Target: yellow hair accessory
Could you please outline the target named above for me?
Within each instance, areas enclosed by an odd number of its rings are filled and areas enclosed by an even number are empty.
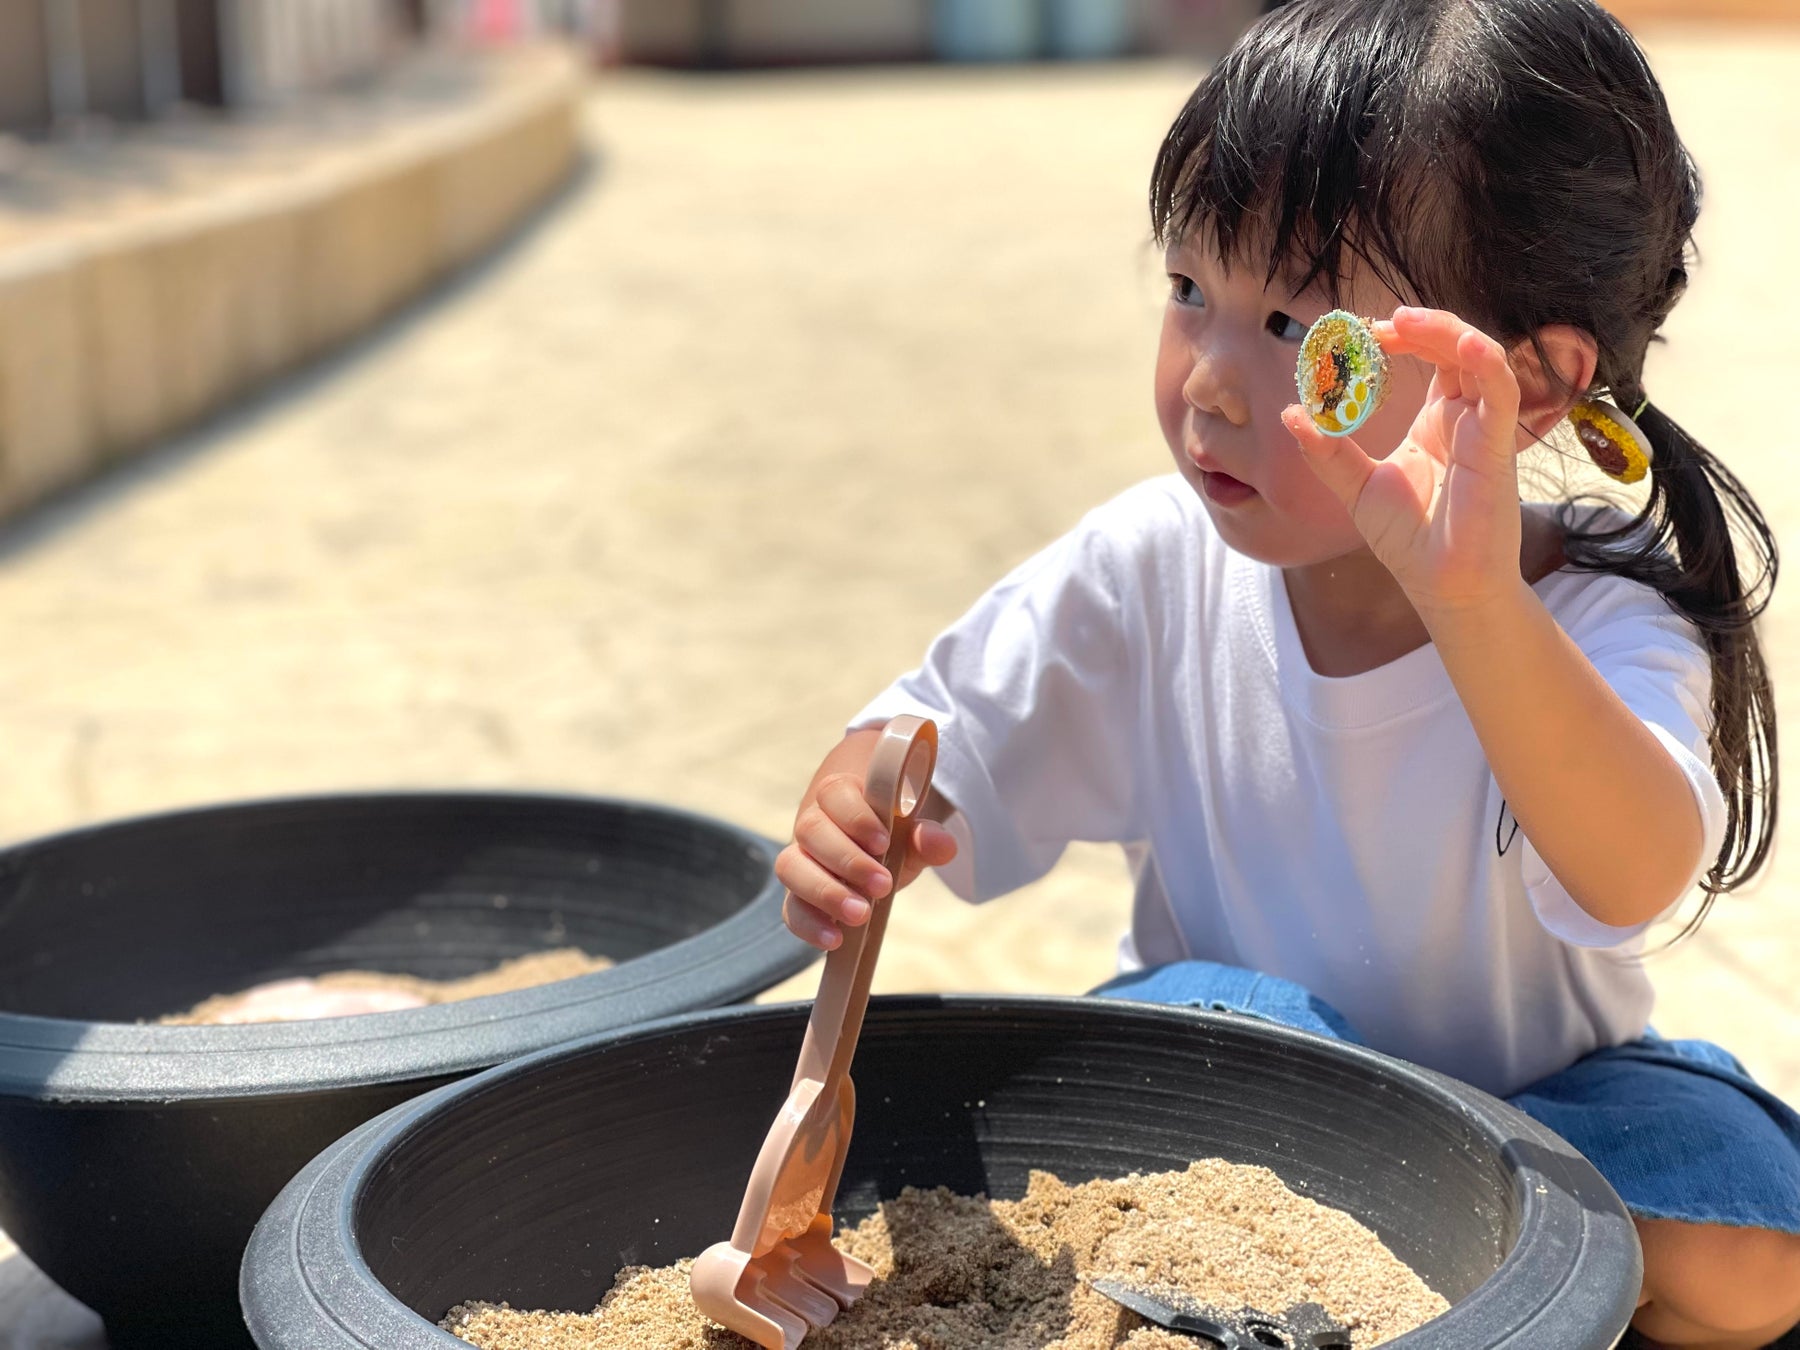
[[[1611,403],[1596,399],[1587,399],[1577,404],[1568,414],[1581,444],[1595,464],[1610,477],[1625,484],[1638,482],[1646,476],[1653,458],[1653,451],[1648,439],[1632,419]],[[1648,405],[1647,398],[1639,409]]]

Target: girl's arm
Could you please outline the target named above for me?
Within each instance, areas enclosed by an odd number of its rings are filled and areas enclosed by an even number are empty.
[[[1352,439],[1323,437],[1298,404],[1282,415],[1315,473],[1338,495],[1370,547],[1397,580],[1428,629],[1477,733],[1492,771],[1524,833],[1571,898],[1600,923],[1623,928],[1647,921],[1670,907],[1693,875],[1706,839],[1699,809],[1682,770],[1558,625],[1520,575],[1521,516],[1516,455],[1567,413],[1570,401],[1558,401],[1542,371],[1521,360],[1534,384],[1529,426],[1521,426],[1520,380],[1501,345],[1449,312],[1402,307],[1373,330],[1389,354],[1415,354],[1436,366],[1427,398],[1402,443],[1378,461]],[[1592,340],[1572,329],[1544,330],[1579,368],[1565,373],[1566,387],[1585,388],[1593,376]]]
[[[1486,754],[1490,768],[1524,834],[1571,898],[1600,923],[1623,928],[1649,921],[1678,900],[1693,874],[1704,843],[1703,818],[1684,773],[1639,717],[1614,692],[1522,578],[1511,593],[1481,605],[1434,612],[1424,618]]]

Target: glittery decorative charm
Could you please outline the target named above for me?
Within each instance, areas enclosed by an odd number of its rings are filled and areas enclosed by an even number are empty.
[[[1610,477],[1622,483],[1634,483],[1645,477],[1653,458],[1653,450],[1648,439],[1631,418],[1611,403],[1589,398],[1576,405],[1569,415],[1579,441],[1595,464]]]
[[[1332,310],[1312,325],[1301,344],[1296,374],[1299,397],[1318,429],[1328,436],[1344,436],[1358,429],[1382,405],[1388,391],[1388,362],[1368,322],[1343,310]]]

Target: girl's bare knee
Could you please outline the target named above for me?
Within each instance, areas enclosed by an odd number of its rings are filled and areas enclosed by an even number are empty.
[[[1639,1219],[1637,1224],[1645,1260],[1644,1293],[1648,1308],[1724,1334],[1751,1332],[1800,1318],[1800,1235],[1763,1229]]]

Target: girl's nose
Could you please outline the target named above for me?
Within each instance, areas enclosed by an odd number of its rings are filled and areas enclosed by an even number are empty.
[[[1222,417],[1235,426],[1245,426],[1249,417],[1249,406],[1244,394],[1244,386],[1234,362],[1217,349],[1194,350],[1192,368],[1183,385],[1183,398],[1196,411]]]

